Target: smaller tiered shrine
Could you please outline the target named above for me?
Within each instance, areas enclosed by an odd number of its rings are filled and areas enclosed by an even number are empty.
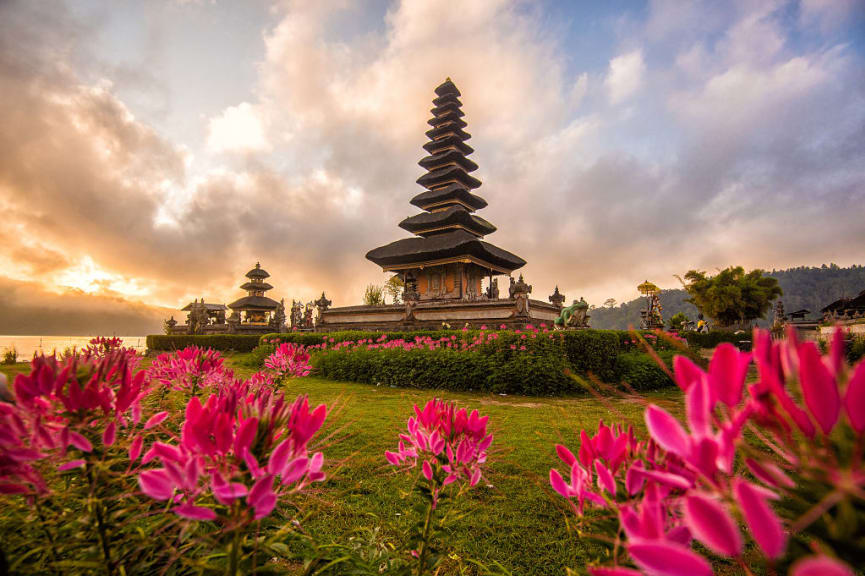
[[[285,322],[285,308],[283,302],[278,302],[266,296],[265,293],[274,287],[265,281],[271,275],[261,267],[259,262],[245,275],[248,281],[241,285],[240,289],[247,291],[247,295],[227,305],[233,311],[227,322],[231,327],[233,332],[253,332],[259,330],[263,332],[281,332]]]
[[[239,287],[248,294],[228,305],[206,303],[203,298],[195,300],[182,309],[187,315],[187,324],[178,324],[173,317],[165,322],[165,331],[169,334],[211,334],[228,333],[261,334],[287,331],[284,301],[276,301],[264,295],[274,287],[265,281],[271,276],[257,263],[246,275],[247,281]],[[226,312],[230,308],[231,314],[226,319]]]

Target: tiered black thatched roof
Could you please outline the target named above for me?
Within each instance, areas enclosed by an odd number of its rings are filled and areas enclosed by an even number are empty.
[[[419,161],[419,165],[428,171],[416,181],[428,190],[415,196],[409,202],[427,212],[406,218],[399,226],[419,237],[400,240],[368,252],[367,258],[386,269],[395,269],[426,265],[462,257],[479,265],[494,268],[501,273],[508,273],[525,265],[525,260],[479,239],[497,230],[494,225],[471,213],[486,206],[488,202],[471,191],[481,186],[480,180],[468,174],[478,169],[477,164],[466,157],[474,150],[464,142],[472,136],[463,130],[466,126],[461,109],[460,92],[449,78],[435,89],[433,116],[428,122],[433,128],[425,133],[430,141],[422,147],[430,154]]]
[[[264,293],[274,287],[263,281],[271,275],[260,267],[260,263],[256,263],[256,266],[244,275],[251,280],[243,284],[240,288],[247,291],[248,295],[233,302],[227,306],[233,310],[273,310],[277,308],[279,303],[274,300],[264,296]]]

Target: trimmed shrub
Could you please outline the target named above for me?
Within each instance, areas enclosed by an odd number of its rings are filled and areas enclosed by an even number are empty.
[[[615,380],[616,374],[616,360],[624,340],[623,335],[631,335],[626,331],[590,330],[561,331],[565,354],[574,371],[581,374],[593,374],[604,381],[611,382]]]
[[[253,335],[218,334],[212,335],[148,335],[146,339],[147,350],[162,351],[178,350],[191,346],[195,346],[222,351],[250,352],[259,344],[259,336]]]
[[[325,378],[399,387],[461,391],[483,391],[497,393],[532,395],[558,395],[580,391],[578,387],[564,372],[569,366],[561,354],[535,354],[523,351],[511,354],[501,351],[492,354],[475,351],[462,351],[446,349],[384,349],[374,350],[358,349],[351,351],[325,351],[314,353],[312,360],[317,374]]]
[[[727,342],[732,343],[739,346],[741,342],[750,341],[752,337],[751,332],[744,332],[737,334],[727,331],[716,330],[707,333],[689,332],[684,332],[681,336],[685,338],[690,346],[700,348],[705,348],[709,349],[717,347],[720,343]]]
[[[674,385],[673,381],[663,370],[652,357],[647,354],[638,352],[629,352],[618,355],[616,369],[618,382],[625,382],[638,392],[656,390]],[[664,351],[657,353],[669,368],[672,364],[673,352]]]

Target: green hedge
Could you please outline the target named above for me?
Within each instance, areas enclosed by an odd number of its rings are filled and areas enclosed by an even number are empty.
[[[166,351],[182,349],[191,346],[197,346],[203,348],[210,348],[215,350],[224,351],[251,352],[259,343],[259,336],[251,335],[217,334],[213,335],[148,335],[146,339],[147,350],[160,351]]]
[[[488,354],[477,351],[461,351],[446,349],[417,349],[408,351],[401,349],[386,349],[372,350],[361,349],[353,351],[323,351],[312,355],[317,374],[330,379],[399,387],[461,391],[476,391],[528,395],[558,395],[579,392],[579,385],[565,374],[568,363],[561,355],[521,353],[508,354],[503,351]]]
[[[664,371],[650,355],[639,352],[621,353],[617,359],[617,381],[626,383],[636,391],[644,391],[657,390],[675,384]],[[667,351],[658,352],[660,358],[666,363],[668,367],[672,366],[673,352]]]
[[[724,342],[728,342],[738,345],[742,342],[751,340],[753,335],[749,332],[744,332],[737,334],[727,331],[716,330],[707,333],[689,332],[685,332],[681,334],[688,342],[690,346],[701,348],[714,348]]]

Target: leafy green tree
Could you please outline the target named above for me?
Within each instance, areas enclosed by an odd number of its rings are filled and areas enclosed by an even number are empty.
[[[387,295],[391,297],[392,303],[397,304],[401,303],[402,296],[404,287],[404,283],[402,279],[399,275],[394,275],[385,283],[384,288]]]
[[[608,298],[604,303],[604,307],[609,308],[615,308],[617,304],[616,300],[612,298]]]
[[[377,285],[371,284],[366,287],[363,298],[364,304],[370,306],[377,306],[384,305],[384,287]]]
[[[691,321],[688,316],[681,312],[678,312],[671,317],[669,321],[670,330],[678,332],[682,331],[685,324]]]
[[[689,294],[688,301],[692,302],[703,314],[713,319],[718,326],[723,327],[739,326],[744,327],[752,321],[764,317],[771,305],[772,301],[783,293],[776,278],[766,276],[763,270],[755,269],[745,274],[744,267],[736,266],[722,270],[714,276],[708,276],[704,271],[690,270],[685,276],[684,288]]]

